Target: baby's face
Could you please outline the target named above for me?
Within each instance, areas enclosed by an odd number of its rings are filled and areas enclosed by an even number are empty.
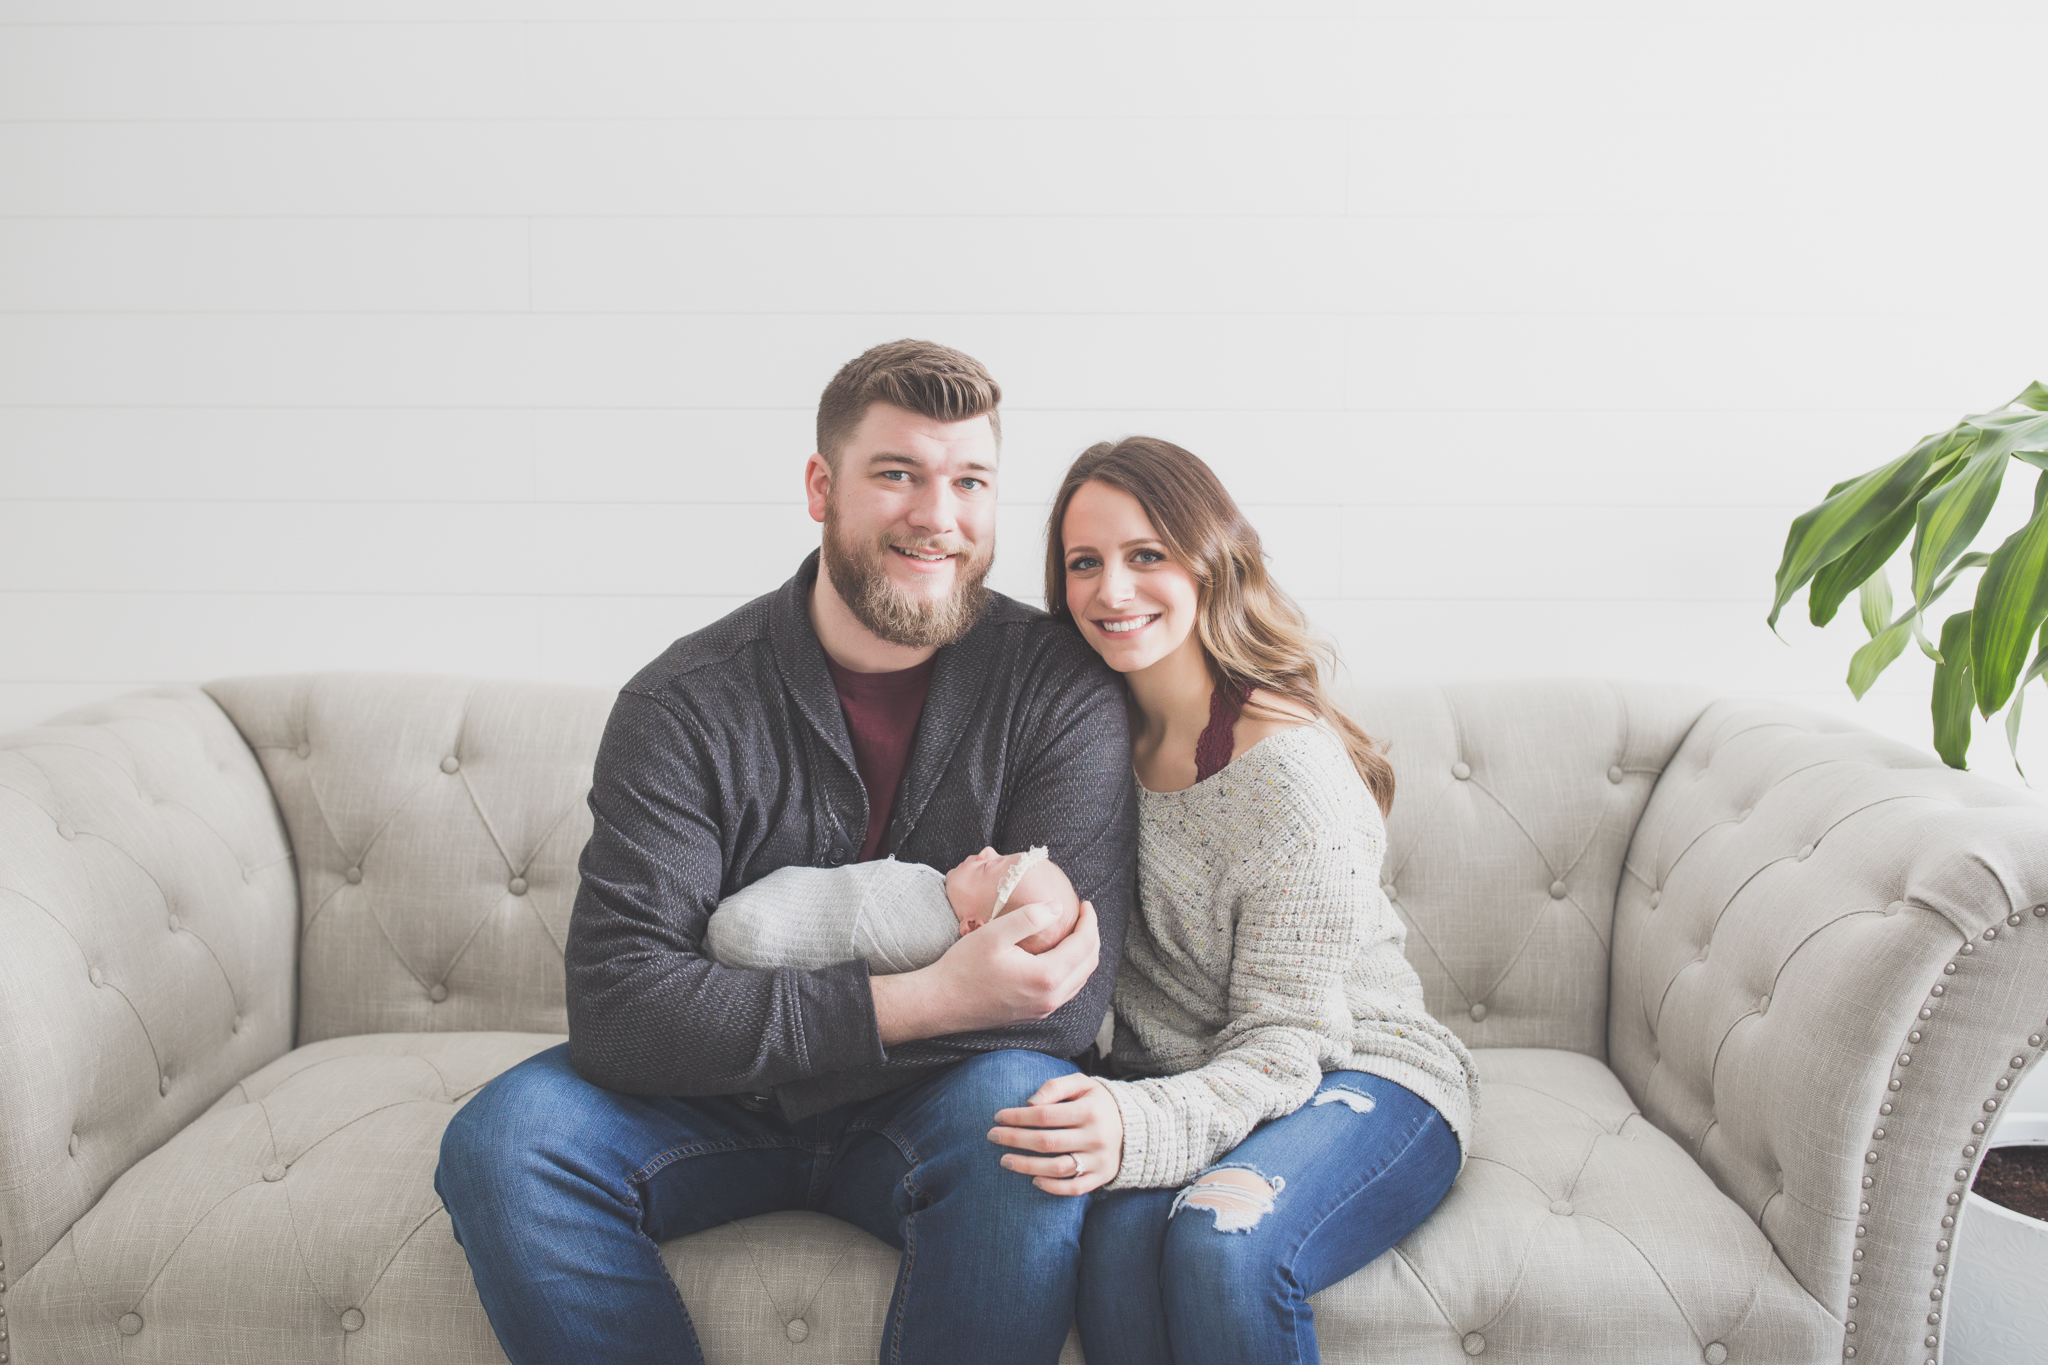
[[[1000,855],[990,846],[971,855],[946,874],[945,883],[948,897],[963,935],[988,921],[998,887],[1022,854]]]
[[[1024,853],[1002,855],[987,847],[966,859],[946,875],[947,894],[963,936],[988,922],[999,886]],[[1070,881],[1056,864],[1042,860],[1025,873],[1013,890],[1004,908],[1004,913],[1021,905],[1041,903],[1051,905],[1057,914],[1054,923],[1019,942],[1018,947],[1033,954],[1045,951],[1063,940],[1079,918],[1079,902]]]

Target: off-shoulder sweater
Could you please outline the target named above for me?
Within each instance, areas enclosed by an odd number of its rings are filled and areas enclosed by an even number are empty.
[[[1381,814],[1333,727],[1319,721],[1266,738],[1214,775],[1180,792],[1140,791],[1139,897],[1114,995],[1113,1093],[1124,1129],[1122,1167],[1108,1188],[1176,1187],[1187,1183],[1244,1139],[1258,1123],[1289,1114],[1308,1101],[1325,1072],[1358,1069],[1400,1083],[1438,1109],[1466,1150],[1478,1099],[1477,1069],[1460,1039],[1427,1012],[1419,978],[1404,954],[1405,928],[1379,887],[1387,834]]]

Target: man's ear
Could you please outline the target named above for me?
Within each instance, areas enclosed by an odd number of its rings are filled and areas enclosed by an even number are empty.
[[[822,523],[825,518],[826,503],[831,490],[833,476],[831,466],[821,454],[813,453],[808,457],[804,469],[804,482],[808,511],[813,520]]]

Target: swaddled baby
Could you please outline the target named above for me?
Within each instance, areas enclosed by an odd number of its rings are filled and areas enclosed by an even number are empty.
[[[957,939],[1022,904],[1047,903],[1059,913],[1056,922],[1019,942],[1022,949],[1039,954],[1061,941],[1078,920],[1079,902],[1074,886],[1041,846],[1004,856],[987,846],[944,875],[930,866],[887,858],[835,868],[784,867],[723,900],[710,917],[703,946],[710,957],[724,966],[758,969],[789,967],[815,969],[860,957],[878,974],[897,974],[930,965]]]

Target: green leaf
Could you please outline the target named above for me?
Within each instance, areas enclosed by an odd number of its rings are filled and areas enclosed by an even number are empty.
[[[2028,408],[2037,411],[2048,412],[2048,386],[2036,380],[2007,406]]]
[[[1912,591],[1915,601],[1925,607],[1929,588],[1948,565],[1968,548],[1995,503],[2007,464],[2010,446],[1966,425],[1957,430],[1971,432],[1962,467],[1955,477],[1922,499],[1918,505],[1916,533],[1911,553]]]
[[[1900,655],[1909,637],[1912,621],[1910,614],[1882,631],[1852,655],[1847,681],[1854,696],[1860,700],[1881,673]]]
[[[1847,552],[1905,503],[1910,503],[1926,475],[1938,464],[1954,460],[1977,439],[1975,434],[1959,440],[1960,429],[1925,438],[1906,454],[1888,464],[1837,486],[1823,503],[1796,518],[1790,528],[1776,576],[1776,589],[1768,623],[1773,629],[1785,603],[1822,568]],[[1860,579],[1842,585],[1845,594]]]
[[[1974,695],[1969,676],[1971,610],[1965,610],[1949,617],[1942,627],[1939,651],[1948,662],[1936,666],[1931,702],[1934,745],[1939,755],[1949,767],[1967,769],[1966,756],[1970,741]]]
[[[2004,704],[2025,661],[2029,643],[2048,619],[2048,472],[2037,479],[2033,515],[2026,525],[2006,540],[1991,557],[1977,588],[1971,646],[1974,686],[1980,712],[1988,718]]]
[[[1917,501],[1958,467],[1952,463],[1941,467],[1941,471],[1920,482],[1898,508],[1840,556],[1816,572],[1808,592],[1810,621],[1819,628],[1830,623],[1843,599],[1889,561],[1914,528]]]
[[[1916,612],[1912,619],[1912,633],[1924,655],[1938,665],[1944,662],[1943,656],[1928,639],[1922,627],[1922,615]]]
[[[1873,574],[1862,583],[1859,593],[1860,612],[1867,631],[1873,639],[1883,632],[1891,618],[1892,606],[1892,595],[1887,575],[1881,570]]]
[[[2026,776],[2017,752],[2017,738],[2019,731],[2024,699],[2024,687],[2014,692],[2004,727],[2010,753],[2015,769],[2025,782]]]
[[[2014,692],[2005,727],[2008,745],[2015,768],[2025,781],[2026,776],[2017,751],[2017,740],[2026,688],[2048,670],[2048,624],[2044,624],[2037,652],[2030,666]]]

